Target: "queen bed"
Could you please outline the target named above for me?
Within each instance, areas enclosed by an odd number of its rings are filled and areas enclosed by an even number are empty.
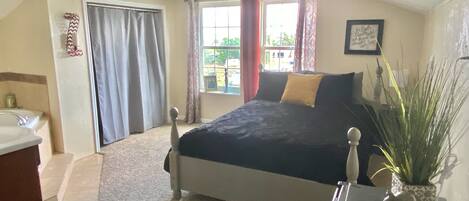
[[[339,103],[330,104],[330,100],[323,100],[316,108],[298,105],[281,103],[275,100],[279,95],[259,97],[237,109],[188,132],[179,138],[176,122],[179,110],[172,108],[170,112],[173,123],[171,135],[172,148],[165,161],[165,170],[170,172],[172,190],[175,199],[180,199],[182,189],[228,201],[300,201],[305,200],[330,201],[332,197],[338,181],[346,181],[368,185],[373,185],[367,175],[369,158],[373,152],[373,145],[378,143],[375,129],[364,104],[352,103],[347,104]],[[275,86],[285,83],[266,83],[261,76],[260,94],[264,85]]]

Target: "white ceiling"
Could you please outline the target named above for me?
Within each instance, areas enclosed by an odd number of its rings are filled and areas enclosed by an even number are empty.
[[[445,0],[381,0],[401,7],[420,12],[422,12],[422,13],[432,9],[435,6],[444,1]]]
[[[6,16],[18,6],[24,0],[0,0],[0,19],[1,19]]]
[[[401,7],[423,13],[431,9],[438,4],[444,1],[445,0],[381,0]],[[0,0],[0,19],[1,19],[6,16],[20,4],[23,0]]]

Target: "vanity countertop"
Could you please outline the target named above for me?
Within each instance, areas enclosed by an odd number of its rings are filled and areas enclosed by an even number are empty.
[[[30,129],[26,128],[18,127],[0,127],[0,155],[6,154],[27,148],[33,146],[40,144],[42,142],[42,138],[38,136],[34,135],[34,131]]]

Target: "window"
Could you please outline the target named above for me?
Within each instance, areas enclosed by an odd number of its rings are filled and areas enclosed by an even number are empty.
[[[284,0],[280,1],[266,0],[264,4],[263,17],[263,40],[262,51],[263,49],[262,60],[264,65],[264,69],[270,71],[292,71],[294,64],[294,52],[298,9],[298,5],[297,1],[291,0]]]
[[[201,4],[201,52],[201,76],[203,89],[207,92],[213,92],[233,94],[240,94],[240,5],[230,5],[226,3],[222,4],[211,4]]]

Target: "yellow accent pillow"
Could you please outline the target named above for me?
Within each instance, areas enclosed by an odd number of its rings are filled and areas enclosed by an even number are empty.
[[[281,103],[288,103],[308,106],[313,107],[315,106],[316,97],[317,93],[321,80],[323,76],[322,75],[314,74],[315,75],[310,74],[304,75],[306,74],[288,73],[288,79],[281,99]]]

